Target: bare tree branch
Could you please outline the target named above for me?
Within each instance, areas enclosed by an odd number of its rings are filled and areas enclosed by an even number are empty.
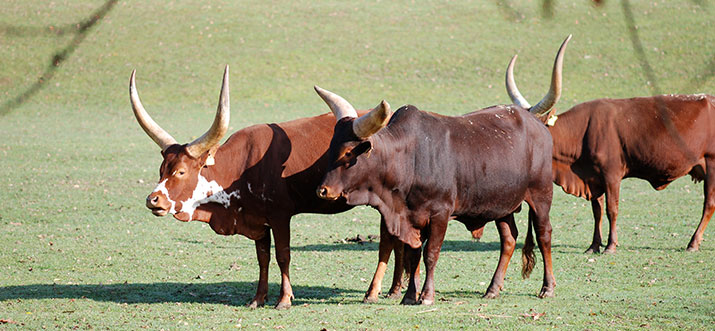
[[[66,47],[56,52],[42,75],[37,80],[34,84],[14,98],[4,103],[0,108],[0,116],[5,115],[28,100],[46,85],[54,76],[59,67],[76,49],[84,40],[90,29],[94,26],[111,10],[118,0],[108,0],[105,4],[94,12],[86,19],[75,24],[71,24],[62,28],[46,27],[16,27],[8,26],[0,27],[0,32],[20,36],[26,36],[30,34],[49,33],[53,33],[60,36],[66,33],[75,33],[74,37]]]

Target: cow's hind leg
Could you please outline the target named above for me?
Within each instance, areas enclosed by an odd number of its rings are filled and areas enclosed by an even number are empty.
[[[550,222],[549,214],[551,201],[551,193],[539,195],[532,195],[535,199],[534,203],[529,203],[530,207],[529,214],[530,222],[528,223],[532,224],[536,234],[536,240],[541,253],[544,266],[544,272],[542,288],[538,296],[541,298],[554,296],[555,280],[553,273],[553,269],[551,251],[551,241],[552,229]]]
[[[618,244],[617,227],[618,206],[619,200],[620,183],[621,181],[620,177],[616,179],[606,179],[606,210],[610,228],[609,231],[608,243],[603,253],[615,253]]]
[[[380,226],[380,237],[378,257],[378,264],[371,283],[367,291],[363,300],[364,303],[374,303],[378,301],[378,297],[381,291],[382,281],[387,268],[391,252],[397,248],[395,244],[397,241],[401,250],[402,243],[398,241],[395,237],[388,233],[384,218],[382,216]],[[393,279],[393,287],[390,291],[394,291],[395,282],[398,282],[400,287],[403,267],[402,264],[402,252],[395,251],[395,273],[396,275],[399,269],[399,279]],[[401,288],[397,287],[397,293],[399,294]]]
[[[594,220],[594,226],[593,237],[591,245],[586,251],[585,253],[599,253],[602,245],[602,234],[601,230],[603,209],[604,200],[604,196],[602,193],[600,196],[592,198],[591,201]]]
[[[281,272],[281,287],[279,300],[275,307],[277,309],[286,309],[291,307],[291,301],[294,297],[289,277],[290,255],[290,232],[288,227],[285,227],[285,230],[278,230],[274,228],[273,232],[275,243],[276,258]],[[285,220],[283,224],[288,224],[289,220]]]
[[[698,251],[703,238],[703,234],[715,210],[715,158],[708,157],[706,160],[706,175],[704,183],[704,203],[702,215],[700,222],[687,247],[687,251]]]
[[[268,274],[270,258],[270,253],[271,237],[269,228],[266,228],[263,238],[255,241],[256,252],[259,265],[259,279],[256,294],[252,301],[247,304],[248,307],[253,308],[262,307],[265,303],[268,291]]]
[[[516,239],[518,233],[513,214],[511,214],[503,218],[496,220],[496,224],[500,238],[500,245],[501,243],[499,262],[490,284],[483,298],[495,298],[499,296],[499,292],[503,287],[504,277],[509,263],[514,251],[516,244]]]

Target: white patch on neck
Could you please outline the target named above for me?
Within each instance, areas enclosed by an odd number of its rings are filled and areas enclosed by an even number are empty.
[[[171,204],[171,209],[170,207],[169,213],[174,214],[176,213],[175,207],[175,203],[170,197],[167,189],[165,186],[167,179],[165,179],[157,185],[153,192],[155,192],[160,191],[166,198]]]
[[[193,213],[197,207],[203,204],[213,202],[220,204],[227,208],[230,206],[230,201],[232,197],[240,198],[239,191],[229,193],[224,190],[217,182],[213,180],[209,182],[204,177],[199,174],[197,184],[193,192],[192,197],[182,202],[182,206],[181,211],[193,216]]]

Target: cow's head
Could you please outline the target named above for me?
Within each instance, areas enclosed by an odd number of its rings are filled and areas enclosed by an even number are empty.
[[[351,171],[350,169],[358,165],[361,158],[369,157],[372,147],[371,136],[387,125],[391,114],[390,105],[384,100],[376,107],[366,114],[358,118],[355,108],[343,98],[319,87],[315,86],[316,91],[329,107],[335,116],[336,122],[328,153],[330,164],[328,171],[317,191],[318,196],[324,199],[333,200],[346,195],[345,187],[354,187],[353,183],[363,183],[367,181],[360,176],[368,176],[365,171]]]
[[[560,98],[562,86],[562,72],[564,52],[568,43],[571,38],[570,34],[563,42],[559,50],[555,59],[553,68],[550,88],[546,96],[540,101],[532,107],[520,93],[514,81],[513,69],[518,55],[514,55],[509,63],[506,74],[506,89],[513,103],[527,109],[543,122],[548,125],[555,119],[555,110],[553,107]]]
[[[214,181],[209,182],[200,174],[203,168],[213,165],[215,155],[220,141],[228,129],[229,115],[229,69],[227,65],[223,77],[218,107],[213,124],[206,133],[192,142],[181,145],[149,116],[142,104],[137,93],[135,83],[135,71],[132,72],[130,80],[130,98],[134,114],[139,124],[149,136],[161,149],[163,160],[160,169],[160,179],[156,188],[146,199],[146,206],[157,216],[163,216],[169,213],[173,214],[177,219],[184,221],[190,221],[195,209],[201,202],[223,189]]]

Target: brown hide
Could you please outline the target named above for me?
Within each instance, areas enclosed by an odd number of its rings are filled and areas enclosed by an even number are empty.
[[[554,125],[549,127],[554,142],[553,157],[553,180],[567,193],[593,201],[600,198],[610,188],[616,196],[617,188],[622,178],[633,177],[646,180],[657,190],[664,189],[671,181],[690,173],[695,180],[702,180],[714,175],[706,174],[707,161],[715,156],[715,97],[702,95],[666,95],[625,99],[599,99],[579,104],[559,116]],[[617,203],[617,198],[608,209],[610,219],[613,215],[611,231],[614,231]],[[595,238],[591,248],[600,245],[600,234],[595,233]],[[609,240],[609,248],[615,250],[616,241]],[[595,214],[597,225],[600,217]]]
[[[207,214],[195,214],[194,220],[209,222],[215,231],[222,234],[243,234],[252,239],[259,239],[252,234],[263,231],[264,223],[268,223],[274,230],[289,226],[285,218],[302,212],[321,213],[335,213],[349,209],[343,202],[329,202],[316,197],[314,191],[326,167],[325,156],[328,146],[325,141],[331,137],[334,120],[333,114],[325,114],[320,116],[295,120],[278,124],[262,124],[249,127],[235,133],[218,150],[215,157],[215,165],[203,169],[202,174],[209,180],[213,179],[228,192],[238,191],[241,197],[235,200],[237,208],[228,208],[218,216],[214,214],[217,210],[209,204],[199,206],[196,211],[207,211]],[[234,223],[236,217],[240,222]]]
[[[262,124],[249,127],[236,132],[222,146],[212,148],[196,158],[187,153],[187,145],[172,144],[161,151],[164,158],[161,166],[159,186],[147,197],[147,205],[155,215],[162,216],[171,213],[178,219],[184,221],[196,220],[207,222],[216,233],[224,235],[242,234],[255,241],[260,273],[256,295],[248,306],[255,307],[264,305],[268,290],[268,268],[270,257],[271,236],[275,241],[276,259],[281,270],[281,292],[276,308],[290,308],[293,294],[289,279],[290,249],[290,220],[293,215],[306,212],[328,214],[338,213],[350,208],[344,200],[328,201],[318,198],[314,192],[328,166],[327,151],[335,120],[331,113],[277,124]],[[402,264],[395,264],[400,276],[393,280],[393,288],[401,288]],[[388,256],[394,244],[381,245],[380,254]],[[383,276],[376,273],[377,285]],[[214,163],[207,162],[210,153]]]

